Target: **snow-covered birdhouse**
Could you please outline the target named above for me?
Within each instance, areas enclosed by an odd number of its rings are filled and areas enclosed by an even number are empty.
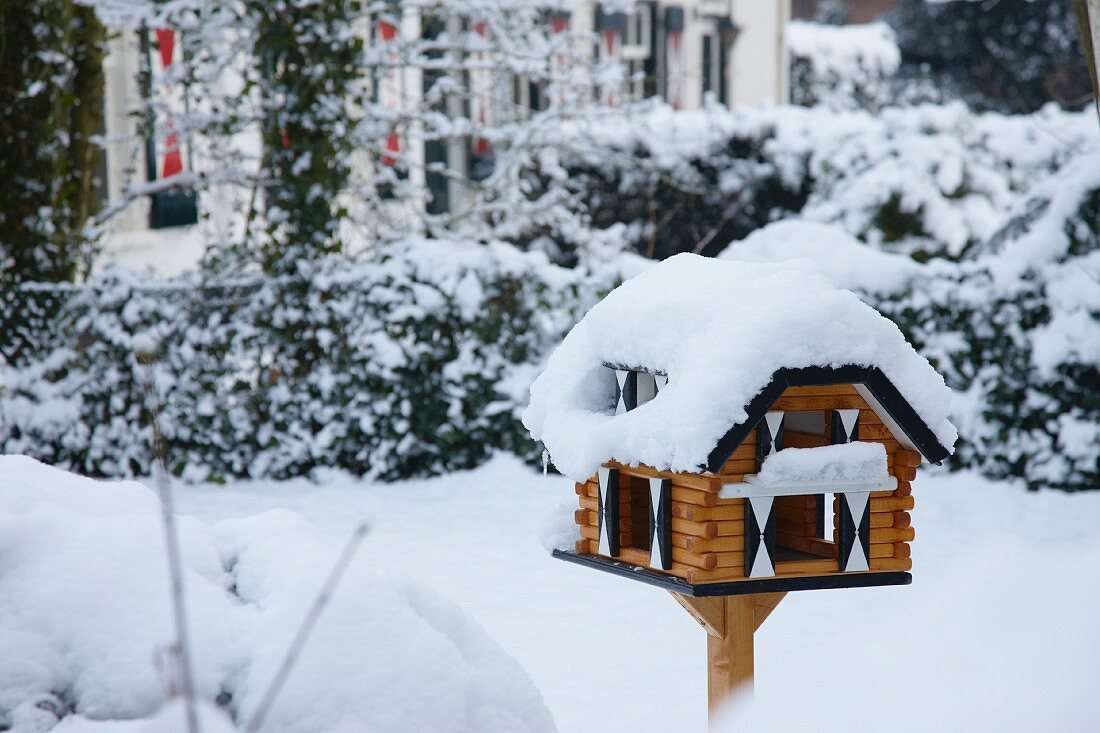
[[[903,584],[910,582],[912,483],[922,459],[938,464],[950,454],[957,434],[947,417],[951,394],[940,376],[906,341],[896,326],[850,292],[839,290],[805,268],[721,261],[679,254],[623,284],[594,307],[568,335],[533,386],[524,424],[544,443],[556,467],[577,482],[576,545],[555,551],[556,556],[692,596],[729,595],[822,588]]]

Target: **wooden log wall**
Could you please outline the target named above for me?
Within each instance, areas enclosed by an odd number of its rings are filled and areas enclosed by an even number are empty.
[[[821,436],[784,430],[783,447],[805,448],[832,444],[832,425],[826,414],[835,409],[859,409],[859,440],[878,442],[887,450],[887,468],[898,482],[898,489],[890,492],[872,492],[870,501],[871,519],[871,542],[869,564],[870,570],[909,570],[913,567],[910,544],[914,536],[910,511],[913,507],[912,482],[921,463],[920,453],[902,447],[878,415],[850,384],[828,384],[815,386],[788,387],[771,408],[785,413],[825,411],[825,435]],[[778,545],[818,555],[836,558],[836,545],[816,538],[812,504],[800,495],[775,499],[775,539]],[[719,473],[724,483],[743,481],[745,473],[756,473],[756,429],[737,449]],[[836,499],[833,503],[834,538],[836,530]],[[784,570],[795,570],[794,566],[783,564]],[[807,565],[806,571],[821,570]]]
[[[663,472],[644,466],[627,466],[613,462],[606,464],[620,471],[620,559],[649,568],[649,523],[651,519],[647,484],[641,480],[656,477],[672,479],[672,567],[666,572],[695,584],[744,579],[744,499],[719,499],[718,493],[724,484],[743,481],[744,475],[756,472],[756,434],[754,430],[732,455],[717,475]],[[788,412],[845,409],[859,409],[859,440],[879,442],[886,447],[889,471],[899,481],[896,491],[871,493],[870,502],[871,536],[869,566],[871,571],[906,571],[912,568],[910,544],[914,537],[910,512],[914,505],[911,487],[921,455],[903,448],[851,384],[788,388],[772,409]],[[776,501],[777,539],[782,537],[782,545],[822,556],[821,560],[781,564],[781,574],[821,574],[836,571],[836,545],[814,538],[812,497],[782,497]],[[586,482],[576,484],[579,507],[575,515],[581,537],[576,544],[577,553],[598,554],[598,485],[595,475]],[[798,448],[832,442],[827,419],[824,439],[804,433],[792,436]],[[835,524],[837,511],[834,499],[833,514]]]
[[[666,573],[696,583],[744,578],[744,508],[742,500],[719,500],[718,494],[723,482],[718,476],[661,472],[645,467],[633,467],[612,463],[620,471],[621,513],[620,525],[622,546],[618,559],[649,568],[648,534],[644,545],[634,542],[632,534],[638,517],[645,516],[648,525],[650,511],[648,493],[640,491],[628,492],[645,497],[645,503],[636,507],[633,499],[622,497],[632,478],[643,479],[654,477],[670,478],[672,482],[672,566]],[[587,482],[576,484],[579,506],[575,516],[580,530],[581,538],[576,545],[577,552],[598,555],[598,483],[593,476]],[[648,486],[643,481],[635,486]]]

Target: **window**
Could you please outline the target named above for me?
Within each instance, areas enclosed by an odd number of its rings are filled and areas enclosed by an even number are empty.
[[[645,4],[638,4],[626,19],[622,42],[622,56],[624,60],[641,59],[648,58],[651,53],[650,42],[650,7]]]
[[[621,474],[619,470],[603,467],[598,471],[599,489],[599,553],[609,556],[621,557],[629,562],[661,570],[671,569],[671,483],[670,479],[652,478]]]
[[[627,77],[626,88],[628,96],[633,99],[642,99],[650,93],[654,71],[654,57],[652,45],[651,18],[652,9],[648,4],[638,3],[626,18],[623,34],[621,54]]]
[[[830,496],[823,494],[813,495],[777,496],[774,502],[775,528],[775,563],[779,565],[785,562],[803,562],[823,559],[836,560],[837,552],[834,537]],[[828,419],[832,412],[812,411],[769,412],[758,428],[758,463],[762,463],[772,452],[786,448],[808,448],[828,445],[831,441]]]

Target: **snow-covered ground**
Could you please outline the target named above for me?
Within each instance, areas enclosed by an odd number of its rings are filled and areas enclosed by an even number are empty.
[[[569,480],[538,475],[511,458],[499,457],[480,470],[384,486],[333,475],[318,485],[302,481],[178,487],[192,613],[200,690],[208,696],[230,689],[243,710],[249,709],[340,547],[360,521],[370,526],[364,544],[270,717],[271,730],[359,730],[373,714],[383,730],[543,730],[548,722],[533,687],[537,686],[560,731],[686,731],[706,728],[705,634],[664,591],[551,559],[542,545],[549,518],[572,512],[574,496]],[[789,595],[757,634],[757,702],[731,730],[1025,730],[1096,731],[1100,723],[1096,694],[1100,637],[1094,625],[1100,596],[1100,495],[1031,494],[970,475],[923,474],[915,484],[914,584],[909,587],[809,592]],[[168,609],[161,558],[126,556],[127,542],[160,536],[154,498],[133,484],[89,484],[22,459],[0,459],[0,710],[10,710],[41,679],[68,680],[67,701],[95,718],[143,714],[163,696],[163,676],[149,638],[167,638]],[[158,725],[110,728],[70,716],[55,729],[70,733],[169,729]],[[509,656],[525,668],[533,688]]]

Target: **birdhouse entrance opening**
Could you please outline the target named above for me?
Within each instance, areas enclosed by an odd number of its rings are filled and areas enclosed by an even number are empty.
[[[625,549],[632,548],[637,552],[651,553],[653,516],[651,504],[650,483],[646,478],[632,476],[624,476],[620,484],[620,548]]]
[[[836,561],[838,556],[837,547],[834,541],[834,520],[830,517],[832,504],[828,495],[823,493],[814,495],[779,496],[775,498],[775,570],[778,575],[784,572],[802,572],[813,569],[823,561]],[[763,421],[760,428],[768,434],[759,438],[758,468],[770,453],[789,448],[811,448],[825,446],[833,443],[831,414],[824,410],[770,412],[771,422]]]
[[[831,518],[819,516],[819,510],[823,504],[833,505],[827,496],[818,495],[776,496],[774,508],[776,521],[775,534],[775,567],[777,575],[787,571],[798,571],[806,569],[804,564],[827,560],[835,563],[838,556],[837,547],[833,539]]]

